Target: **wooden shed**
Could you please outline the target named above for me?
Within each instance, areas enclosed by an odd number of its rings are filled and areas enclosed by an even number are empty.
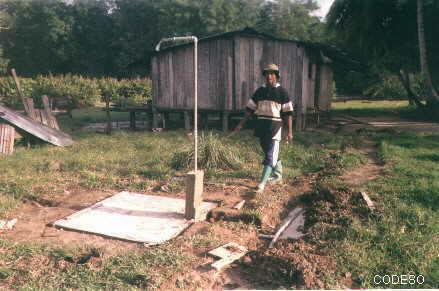
[[[265,82],[261,73],[264,66],[270,63],[279,64],[281,77],[280,83],[289,93],[295,105],[296,119],[296,128],[301,129],[305,126],[304,122],[307,112],[311,111],[315,112],[329,110],[331,105],[333,72],[329,65],[331,61],[325,53],[325,45],[275,38],[268,35],[259,33],[254,30],[246,29],[212,36],[200,39],[198,49],[198,102],[200,111],[213,111],[227,114],[242,112],[254,91]],[[165,48],[153,55],[151,72],[153,95],[153,108],[158,111],[190,111],[193,107],[194,88],[193,83],[193,44],[182,44]]]

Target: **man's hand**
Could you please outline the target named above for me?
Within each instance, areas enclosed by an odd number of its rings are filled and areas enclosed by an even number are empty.
[[[238,133],[242,128],[242,124],[238,124],[234,129],[233,131],[234,133]]]

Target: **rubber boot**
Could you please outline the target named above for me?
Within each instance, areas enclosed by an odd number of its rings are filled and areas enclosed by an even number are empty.
[[[276,165],[274,169],[273,170],[274,177],[272,178],[270,178],[269,182],[273,184],[281,183],[282,181],[282,164],[280,160],[279,160]]]
[[[263,169],[261,180],[257,187],[257,191],[258,193],[262,193],[264,190],[266,184],[269,179],[272,172],[272,167],[270,166],[265,165]]]

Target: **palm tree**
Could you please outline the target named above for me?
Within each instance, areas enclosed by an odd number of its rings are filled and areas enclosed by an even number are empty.
[[[420,107],[425,107],[420,99],[412,89],[410,83],[410,74],[416,72],[418,65],[417,53],[416,20],[415,2],[408,0],[389,1],[385,0],[335,0],[327,17],[328,28],[336,33],[336,40],[349,51],[370,65],[370,73],[379,75],[384,73],[390,72],[398,76],[400,81],[407,93],[409,101]]]
[[[433,84],[428,66],[427,57],[426,44],[424,30],[423,7],[424,3],[423,0],[417,0],[417,16],[418,36],[419,48],[421,71],[424,85],[427,90],[427,99],[428,107],[434,108],[439,110],[439,96],[436,89],[435,89]]]

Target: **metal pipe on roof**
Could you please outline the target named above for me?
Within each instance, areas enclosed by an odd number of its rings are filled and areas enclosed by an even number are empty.
[[[195,42],[198,42],[198,38],[194,36],[183,36],[181,37],[177,37],[165,38],[161,39],[157,45],[156,45],[155,49],[157,52],[160,51],[160,50],[162,43],[169,42],[188,40]]]
[[[197,76],[198,62],[197,55],[198,48],[197,46],[198,42],[198,38],[194,36],[182,36],[184,37],[179,37],[165,38],[161,39],[154,49],[158,52],[162,44],[166,42],[172,42],[180,40],[189,40],[194,42],[194,169],[195,173],[197,172],[198,152],[197,154],[198,148],[198,96],[197,92],[198,84]]]

